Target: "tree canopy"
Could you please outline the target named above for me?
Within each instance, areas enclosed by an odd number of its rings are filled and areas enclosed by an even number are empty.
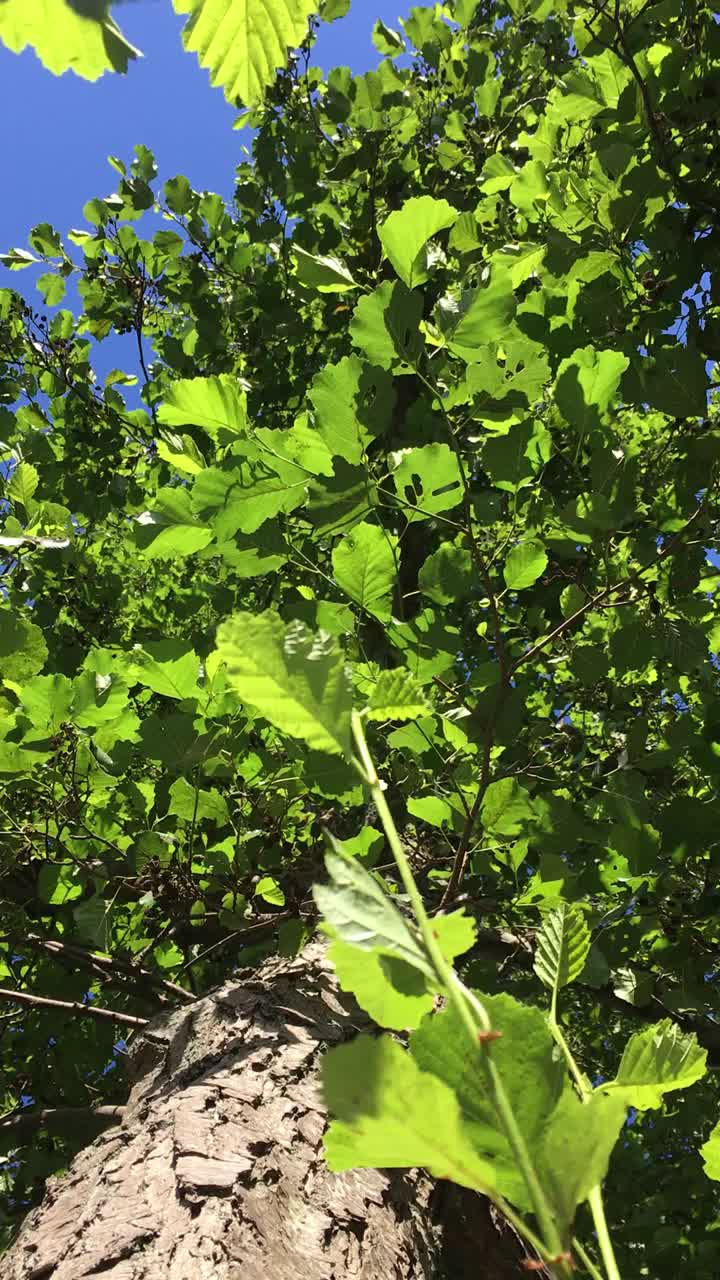
[[[720,307],[720,24],[701,1],[470,0],[413,9],[399,31],[375,24],[378,68],[364,75],[312,66],[313,3],[261,4],[268,25],[222,48],[207,25],[219,7],[193,2],[185,42],[245,113],[253,157],[238,166],[232,204],[172,174],[159,180],[153,155],[140,144],[128,164],[116,158],[117,191],[84,205],[85,226],[63,235],[44,222],[1,259],[12,270],[37,269],[42,305],[0,288],[0,550],[0,935],[3,1227],[7,1239],[48,1172],[65,1166],[80,1137],[50,1113],[120,1101],[124,1047],[154,1010],[210,988],[240,961],[300,951],[324,915],[340,980],[384,1028],[412,1032],[412,1054],[391,1038],[362,1039],[327,1060],[330,1166],[404,1160],[482,1187],[489,1176],[487,1118],[450,1047],[461,1038],[456,1007],[432,1017],[436,976],[406,919],[414,897],[393,858],[395,830],[445,961],[483,996],[506,1046],[492,1048],[546,1182],[583,1241],[592,1238],[587,1192],[605,1177],[605,1206],[620,1271],[625,1275],[717,1277],[720,1161],[718,947],[720,943],[720,644],[718,511]],[[412,1097],[421,1111],[459,1117],[455,1165],[405,1139]],[[543,984],[552,990],[552,1022],[595,1091],[585,1102],[563,1092],[545,1035]],[[342,1083],[354,1075],[383,1081],[381,1121],[358,1148]],[[95,376],[96,351],[115,332],[134,336],[134,367]],[[0,37],[14,49],[32,39],[20,0],[3,0]],[[132,57],[104,4],[71,10],[102,9],[102,55],[115,68]],[[508,1201],[532,1211],[501,1139],[492,1153]],[[53,44],[51,70],[74,64]],[[328,21],[348,7],[325,0]]]

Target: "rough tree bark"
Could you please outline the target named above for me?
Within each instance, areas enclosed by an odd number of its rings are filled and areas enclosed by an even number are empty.
[[[272,959],[259,969],[242,971],[214,993],[157,1020],[141,1037],[132,1059],[133,1086],[122,1124],[109,1130],[79,1154],[66,1175],[51,1180],[42,1204],[29,1215],[14,1246],[0,1261],[1,1280],[82,1280],[100,1275],[109,1280],[467,1280],[515,1280],[524,1274],[522,1245],[481,1196],[444,1183],[435,1185],[424,1173],[360,1170],[336,1176],[324,1166],[321,1142],[326,1120],[317,1086],[316,1067],[324,1050],[368,1025],[364,1014],[338,990],[321,945],[313,944],[294,961]]]

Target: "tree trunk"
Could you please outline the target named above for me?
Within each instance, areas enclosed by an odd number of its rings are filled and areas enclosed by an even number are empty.
[[[315,943],[294,961],[271,959],[262,968],[242,971],[216,992],[157,1020],[141,1037],[131,1059],[132,1090],[122,1124],[107,1131],[76,1157],[68,1173],[50,1181],[43,1203],[29,1215],[15,1243],[0,1263],[1,1280],[78,1280],[101,1275],[107,1280],[419,1280],[514,1280],[523,1275],[521,1244],[481,1196],[446,1183],[436,1184],[423,1172],[360,1170],[341,1175],[328,1173],[321,1151],[325,1119],[315,1071],[324,1050],[367,1026],[367,1019],[337,987],[321,946]]]

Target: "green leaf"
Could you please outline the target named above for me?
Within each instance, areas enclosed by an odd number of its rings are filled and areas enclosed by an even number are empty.
[[[510,553],[505,562],[503,573],[507,587],[512,590],[522,590],[534,584],[546,569],[548,562],[547,553],[542,543],[535,539],[529,539],[518,544]]]
[[[512,493],[521,490],[534,482],[537,473],[548,460],[552,450],[552,439],[546,427],[541,423],[521,423],[511,427],[507,434],[487,441],[483,449],[482,461],[492,483],[498,488]]]
[[[42,5],[29,5],[23,0],[3,0],[0,4],[0,41],[17,54],[28,46],[32,47],[43,65],[55,75],[60,75],[69,69],[85,79],[95,80],[108,70],[126,72],[129,62],[141,55],[125,38],[109,14],[110,4],[97,0],[93,5],[72,6],[64,0],[43,0]]]
[[[13,502],[21,504],[29,515],[31,501],[39,483],[39,475],[35,467],[28,463],[22,461],[14,469],[7,487],[7,495]]]
[[[102,677],[91,671],[83,671],[73,681],[72,719],[74,723],[80,727],[94,727],[116,719],[121,716],[128,703],[128,686],[117,677]]]
[[[135,539],[138,547],[147,559],[178,559],[191,555],[207,546],[213,540],[213,530],[194,513],[189,492],[184,488],[178,489],[166,488],[158,491],[153,508],[135,517]]]
[[[250,444],[248,461],[223,470],[217,467],[208,467],[197,476],[192,488],[191,506],[199,521],[211,523],[213,532],[218,541],[223,542],[238,533],[251,534],[279,513],[290,511],[304,503],[308,477],[299,467],[278,457],[273,458]]]
[[[293,423],[291,430],[273,430],[262,428],[256,429],[254,438],[271,451],[271,455],[284,460],[312,475],[334,476],[333,453],[323,437],[323,433],[310,425],[305,414]]]
[[[344,856],[341,843],[330,837],[334,852],[328,851],[324,857],[330,880],[330,885],[315,885],[313,891],[315,902],[324,919],[340,941],[365,950],[379,950],[399,958],[429,978],[433,978],[433,968],[415,930],[411,928],[380,884],[356,859]]]
[[[355,309],[350,326],[350,334],[353,345],[362,350],[373,364],[385,369],[404,364],[412,365],[419,357],[421,346],[419,327],[423,312],[422,297],[409,289],[399,280],[392,283],[386,281],[370,294],[360,299]]]
[[[478,1061],[479,1047],[471,1041],[454,1006],[450,1006],[424,1021],[410,1038],[410,1050],[420,1069],[433,1074],[452,1089],[460,1105],[466,1137],[482,1158],[491,1160],[497,1187],[500,1192],[522,1208],[530,1207],[528,1193],[490,1095]],[[545,1126],[568,1086],[563,1064],[556,1053],[545,1015],[538,1009],[523,1005],[506,994],[487,996],[476,992],[488,1015],[492,1029],[500,1034],[489,1049],[518,1124],[535,1161]]]
[[[184,778],[177,778],[169,790],[169,800],[168,813],[178,817],[187,822],[209,822],[220,828],[231,820],[227,804],[223,795],[215,788],[206,788],[193,785]]]
[[[587,599],[586,593],[576,584],[570,584],[560,593],[560,606],[564,618],[571,617],[586,603]]]
[[[532,221],[536,220],[549,196],[550,188],[547,180],[545,164],[540,160],[529,160],[519,171],[511,183],[509,190],[509,196],[512,203]]]
[[[305,37],[309,15],[316,9],[316,0],[190,0],[172,0],[177,12],[191,14],[183,32],[183,43],[188,51],[197,53],[200,65],[209,70],[212,85],[221,85],[229,102],[237,100],[248,106],[260,102],[266,88],[275,78],[276,69],[286,67],[289,50],[297,47]]]
[[[314,379],[308,394],[313,406],[319,442],[331,457],[340,457],[354,465],[363,462],[368,444],[388,425],[392,406],[392,387],[389,375],[379,368],[368,367],[357,356],[353,355],[325,367]]]
[[[199,695],[198,680],[200,668],[200,661],[196,653],[182,641],[172,639],[149,642],[133,656],[137,682],[163,696],[181,700],[188,698],[195,698]]]
[[[653,975],[646,972],[639,971],[630,966],[620,966],[612,971],[612,986],[614,995],[634,1007],[641,1007],[649,1005],[653,997],[655,983]],[[622,881],[631,875],[629,863],[622,854],[617,857],[609,859],[601,867],[601,877],[604,884],[612,887],[618,880]]]
[[[81,903],[73,909],[73,916],[80,940],[95,950],[109,952],[112,942],[111,938],[113,909],[111,904],[104,901],[100,896],[94,896],[87,901]]]
[[[405,202],[401,209],[391,213],[379,229],[378,234],[386,254],[399,276],[410,289],[428,280],[427,255],[422,252],[429,239],[439,231],[453,225],[458,215],[458,211],[446,201],[426,195],[412,198]]]
[[[22,684],[41,671],[48,656],[48,649],[41,629],[35,624],[16,615],[7,608],[2,608],[0,612],[0,677]]]
[[[634,1034],[626,1045],[616,1078],[602,1086],[603,1090],[620,1095],[624,1105],[643,1110],[660,1107],[665,1092],[687,1088],[705,1075],[707,1068],[707,1051],[699,1046],[695,1033],[685,1033],[668,1018]]]
[[[487,283],[464,294],[458,306],[448,308],[442,321],[448,325],[448,344],[452,352],[468,362],[474,359],[478,350],[490,342],[502,340],[515,314],[516,304],[510,269],[502,264],[494,264]]]
[[[534,970],[545,986],[550,989],[555,997],[560,989],[576,980],[583,971],[590,947],[590,934],[583,913],[577,905],[562,904],[545,915],[542,926],[537,936]]]
[[[351,679],[336,639],[323,632],[314,635],[299,621],[285,625],[277,614],[268,611],[260,614],[238,613],[218,627],[216,652],[219,662],[225,665],[229,684],[243,700],[253,706],[271,723],[292,736],[303,739],[309,747],[334,754],[350,755]]]
[[[583,433],[599,425],[607,413],[617,391],[622,376],[629,363],[628,356],[612,350],[597,350],[591,346],[576,350],[570,357],[561,361],[555,386],[555,401],[566,422],[579,432]]]
[[[534,817],[534,811],[531,797],[527,789],[513,779],[505,778],[492,783],[488,786],[482,803],[481,818],[484,827],[498,834],[511,836],[521,834]]]
[[[34,255],[23,249],[15,248],[0,255],[0,264],[10,270],[20,270],[31,265],[35,264],[39,261]],[[0,8],[0,16],[4,14],[4,9]],[[3,0],[3,4],[6,5],[10,0]],[[0,27],[0,36],[3,30]]]
[[[685,345],[675,342],[671,348],[660,348],[654,358],[642,360],[638,370],[641,389],[639,398],[665,413],[680,417],[703,416],[707,404],[708,378],[702,353],[689,344]]]
[[[284,892],[274,878],[265,876],[260,879],[255,887],[255,896],[259,897],[272,905],[279,906],[284,906],[286,901]]]
[[[46,305],[51,307],[59,304],[64,298],[66,291],[66,284],[64,278],[55,272],[48,272],[41,275],[37,281],[37,287],[41,294]]]
[[[454,810],[448,801],[438,796],[426,796],[424,797],[408,797],[407,802],[408,811],[412,816],[419,817],[422,821],[441,828],[445,824],[453,825]]]
[[[455,603],[469,595],[477,584],[477,576],[469,550],[452,543],[444,542],[440,548],[425,560],[418,575],[418,584],[423,594],[439,604],[443,605]]]
[[[379,950],[365,950],[337,939],[329,948],[328,957],[334,966],[340,987],[354,995],[357,1002],[380,1027],[401,1031],[416,1027],[433,1008],[435,995],[422,972],[398,957],[385,954]]]
[[[84,889],[83,880],[76,865],[70,862],[64,863],[46,862],[40,869],[37,888],[40,901],[52,905],[62,905],[81,897]]]
[[[462,475],[456,456],[446,443],[433,443],[422,447],[400,452],[394,456],[393,478],[397,495],[402,504],[402,510],[408,520],[421,520],[456,507],[463,499]]]
[[[396,539],[379,526],[364,523],[357,525],[342,538],[333,549],[332,564],[334,577],[339,587],[354,601],[364,609],[382,620],[388,621],[392,614],[392,594],[396,573],[395,547]]]
[[[381,672],[374,686],[368,703],[363,712],[368,720],[415,720],[427,714],[431,706],[423,690],[411,673],[401,667]]]
[[[158,422],[171,427],[192,425],[203,428],[217,443],[226,443],[238,436],[245,436],[247,431],[246,393],[238,379],[227,373],[211,377],[200,377],[178,380],[171,384],[158,411]]]
[[[56,732],[64,721],[69,721],[73,697],[73,689],[71,681],[60,673],[56,672],[45,675],[36,675],[24,685],[21,697],[24,710],[34,725],[48,732]]]
[[[509,188],[517,172],[511,161],[504,155],[500,153],[493,153],[488,157],[483,166],[481,174],[480,190],[488,194],[494,194],[499,191],[504,191]]]
[[[372,36],[373,43],[378,51],[383,55],[393,57],[397,56],[405,50],[405,43],[400,33],[394,29],[388,27],[382,20],[378,19],[373,27]]]
[[[171,969],[176,968],[184,962],[185,956],[181,948],[171,941],[164,941],[155,946],[152,953],[155,961],[161,969]]]
[[[543,1133],[538,1162],[541,1182],[551,1201],[555,1218],[563,1238],[569,1234],[577,1206],[584,1202],[593,1188],[601,1184],[607,1172],[610,1158],[625,1120],[626,1108],[623,1098],[610,1096],[603,1090],[596,1090],[587,1101],[583,1101],[573,1092],[567,1089],[559,1101]]]
[[[346,265],[336,257],[314,255],[297,246],[293,246],[293,254],[300,283],[321,293],[342,293],[358,287]]]
[[[432,1009],[436,998],[435,987],[420,970],[397,956],[377,950],[368,950],[337,940],[329,948],[329,957],[334,965],[340,986],[345,990],[353,993],[359,1005],[382,1027],[397,1030],[415,1028]],[[444,956],[450,962],[473,946],[476,936],[476,929],[473,921],[460,910],[433,920],[433,929]],[[348,843],[344,841],[343,850],[347,853]]]
[[[720,1182],[720,1121],[712,1130],[708,1139],[699,1149],[704,1162],[704,1170],[707,1176],[713,1180]]]
[[[467,1138],[458,1103],[451,1089],[435,1076],[422,1072],[411,1056],[389,1037],[374,1038],[361,1034],[350,1044],[336,1047],[325,1056],[321,1066],[324,1102],[334,1118],[324,1139],[328,1167],[334,1172],[360,1167],[383,1168],[426,1167],[435,1178],[449,1178],[456,1183],[482,1191],[494,1186],[492,1165],[477,1154]]]
[[[168,432],[157,441],[157,451],[159,456],[177,471],[192,476],[196,475],[205,468],[205,463],[200,452],[192,438],[187,433],[182,436]]]
[[[322,20],[329,23],[345,16],[349,12],[351,0],[320,0],[319,9]]]

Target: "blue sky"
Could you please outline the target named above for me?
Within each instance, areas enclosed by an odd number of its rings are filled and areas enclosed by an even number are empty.
[[[0,252],[15,246],[27,248],[27,234],[33,225],[48,220],[61,232],[82,224],[82,207],[88,199],[110,193],[117,177],[107,163],[108,153],[130,160],[133,146],[141,142],[155,151],[161,180],[183,172],[194,187],[232,194],[234,167],[243,157],[241,149],[247,135],[231,128],[237,113],[209,83],[207,73],[199,68],[195,57],[183,52],[179,34],[182,24],[167,0],[133,0],[115,9],[124,33],[146,56],[131,66],[127,76],[107,75],[93,85],[68,73],[58,78],[45,71],[29,49],[18,57],[0,45],[0,110],[4,187],[0,210]],[[313,61],[326,69],[344,63],[358,73],[376,65],[379,57],[371,41],[371,28],[378,17],[397,28],[397,15],[411,7],[402,0],[353,0],[348,16],[323,26]],[[30,293],[33,289],[30,272],[8,274],[0,268],[0,281]]]

